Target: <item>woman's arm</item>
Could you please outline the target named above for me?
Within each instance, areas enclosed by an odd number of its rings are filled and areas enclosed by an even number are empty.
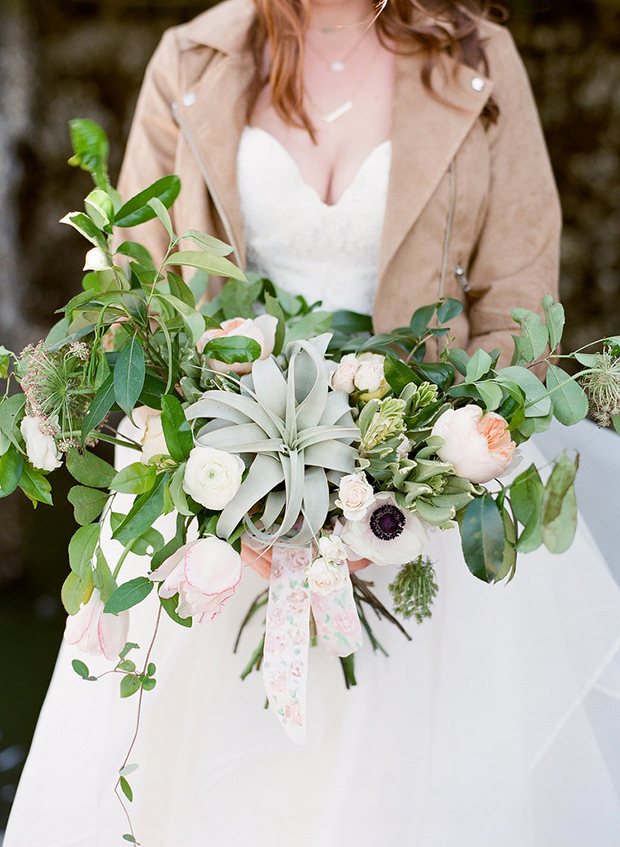
[[[493,27],[493,35],[485,44],[491,78],[495,81],[494,96],[500,109],[498,121],[488,129],[491,160],[491,181],[485,219],[469,271],[470,295],[470,352],[481,346],[488,350],[499,346],[503,352],[503,364],[509,364],[512,348],[511,334],[517,328],[510,316],[510,308],[518,306],[540,312],[542,298],[549,292],[557,299],[561,213],[558,195],[535,103],[525,69],[508,30]]]

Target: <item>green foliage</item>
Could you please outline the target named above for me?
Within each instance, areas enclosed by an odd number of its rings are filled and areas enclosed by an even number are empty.
[[[155,584],[147,577],[137,577],[119,586],[107,602],[104,609],[105,613],[115,614],[115,615],[132,607],[143,601],[150,594]]]

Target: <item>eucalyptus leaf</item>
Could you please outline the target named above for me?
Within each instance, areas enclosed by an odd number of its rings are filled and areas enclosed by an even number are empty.
[[[513,336],[518,353],[527,363],[532,362],[541,357],[545,351],[549,342],[549,332],[547,327],[543,325],[540,315],[525,309],[519,308],[510,310],[514,320],[520,325],[521,331],[520,337]]]
[[[564,308],[561,303],[556,303],[551,295],[547,293],[542,302],[545,318],[545,322],[549,337],[549,343],[551,352],[555,351],[561,342],[565,321],[565,315]]]
[[[489,370],[492,364],[491,356],[483,349],[478,348],[468,362],[465,375],[465,382],[469,384],[474,383],[481,379]]]
[[[503,398],[502,388],[495,382],[491,380],[478,382],[476,384],[476,388],[484,403],[486,411],[494,411],[498,409],[502,402]]]
[[[106,488],[114,477],[116,473],[115,469],[107,462],[88,450],[81,453],[75,448],[71,448],[68,452],[66,462],[67,468],[76,481],[86,486],[102,488]]]
[[[548,523],[543,523],[541,527],[542,538],[549,551],[555,554],[560,554],[569,549],[575,537],[578,515],[576,498],[574,486],[570,485],[562,499],[559,512],[555,518]]]
[[[117,615],[121,612],[133,607],[144,600],[150,593],[155,585],[147,576],[141,576],[120,585],[107,602],[104,608],[104,612]]]
[[[417,309],[412,316],[409,326],[412,333],[418,337],[424,335],[430,322],[434,315],[438,304],[431,304]]]
[[[97,523],[92,523],[81,527],[75,532],[70,541],[68,549],[70,568],[77,576],[82,576],[88,571],[92,570],[93,559],[99,540],[101,526]]]
[[[440,325],[447,324],[462,313],[464,309],[464,304],[460,301],[452,298],[448,298],[440,304],[437,309],[437,320]]]
[[[518,476],[510,485],[510,503],[516,518],[522,524],[524,528],[517,542],[517,551],[525,553],[530,552],[538,548],[542,544],[541,525],[541,506],[544,486],[537,468],[533,463],[529,468]]]
[[[81,525],[87,525],[91,523],[100,515],[104,508],[108,497],[107,492],[92,488],[78,485],[71,488],[68,494],[68,499],[74,507],[74,514],[76,522]]]
[[[155,484],[156,478],[156,470],[154,466],[150,465],[146,465],[140,462],[135,462],[123,468],[116,474],[109,484],[109,488],[114,491],[138,495],[151,490]]]
[[[573,425],[585,418],[588,412],[588,398],[581,386],[564,371],[556,366],[549,364],[547,372],[546,382],[553,408],[554,416],[563,424],[567,426]]]
[[[463,377],[467,371],[467,366],[469,361],[469,357],[465,350],[457,348],[449,348],[447,355],[448,360]]]
[[[513,383],[524,391],[526,398],[525,414],[526,418],[548,415],[551,410],[551,400],[544,385],[531,370],[518,366],[510,366],[497,371],[496,379],[500,384],[509,386]]]

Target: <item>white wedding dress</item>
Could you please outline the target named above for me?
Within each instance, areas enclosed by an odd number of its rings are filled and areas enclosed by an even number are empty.
[[[620,593],[586,527],[582,526],[569,553],[555,557],[542,550],[521,558],[516,578],[509,585],[489,586],[471,577],[463,561],[457,531],[432,533],[431,552],[439,585],[432,621],[410,626],[410,644],[391,625],[376,621],[374,631],[390,655],[375,654],[367,642],[355,656],[358,686],[346,691],[339,664],[318,647],[310,650],[307,746],[299,747],[288,739],[265,703],[261,675],[254,673],[243,683],[238,676],[260,638],[260,615],[247,626],[237,654],[231,653],[241,619],[266,582],[247,568],[237,592],[214,622],[184,629],[164,617],[152,657],[157,665],[157,688],[146,695],[138,743],[130,760],[140,767],[130,778],[136,796],[131,808],[136,834],[143,847],[610,847],[620,843],[620,679],[617,663],[620,640]],[[327,308],[347,307],[370,312],[390,152],[389,142],[374,150],[339,203],[329,207],[305,184],[289,155],[268,133],[252,128],[243,134],[238,173],[252,267],[312,301],[321,298]],[[137,698],[119,699],[117,678],[109,675],[95,684],[80,680],[70,667],[71,658],[82,658],[95,673],[108,666],[63,646],[16,799],[4,847],[113,847],[129,829],[112,790],[134,728]],[[152,597],[133,614],[130,639],[148,647],[157,603]],[[365,573],[387,604],[392,569],[371,566]],[[142,561],[130,556],[122,574],[128,579],[140,572]],[[605,441],[606,461],[611,462],[619,442]],[[529,444],[524,460],[543,457]],[[115,557],[115,542],[107,543],[108,559]],[[119,451],[118,463],[134,460]]]

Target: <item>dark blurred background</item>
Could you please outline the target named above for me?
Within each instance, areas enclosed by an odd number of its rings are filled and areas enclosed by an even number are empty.
[[[71,152],[66,126],[73,117],[88,117],[102,124],[111,138],[111,177],[116,178],[142,72],[164,28],[194,16],[212,4],[169,0],[0,0],[0,343],[16,351],[43,336],[54,320],[53,312],[79,291],[85,242],[69,228],[56,223],[68,211],[77,209],[91,185],[89,176],[66,165]],[[620,0],[509,0],[509,24],[526,62],[541,114],[563,202],[565,225],[562,247],[562,298],[567,310],[566,347],[573,349],[594,338],[620,332]],[[58,597],[67,569],[66,545],[73,528],[70,511],[40,507],[35,512],[19,494],[0,503],[0,834],[3,827],[53,665],[65,620]],[[63,502],[62,475],[57,472],[56,504]]]

